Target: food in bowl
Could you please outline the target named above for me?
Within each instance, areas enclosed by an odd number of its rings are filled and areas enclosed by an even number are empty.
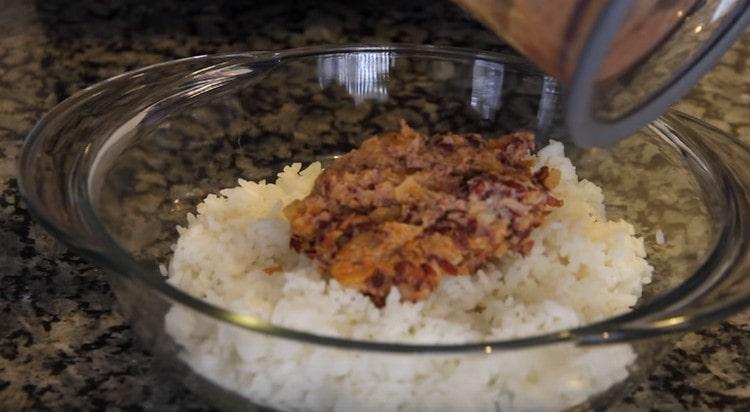
[[[608,230],[592,243],[575,234],[581,231],[560,231],[569,244],[554,239],[555,226],[580,207],[594,208],[596,199],[556,208],[532,235],[535,244],[526,258],[517,259],[515,252],[482,268],[485,277],[499,266],[503,276],[484,286],[496,289],[490,329],[469,323],[473,313],[457,304],[478,299],[465,292],[424,322],[434,303],[479,276],[447,276],[429,298],[412,304],[393,303],[372,311],[372,319],[348,333],[347,313],[339,315],[342,303],[328,309],[327,300],[296,300],[310,310],[285,311],[295,304],[295,293],[308,297],[313,291],[287,281],[289,274],[264,266],[272,275],[262,274],[286,286],[242,291],[252,282],[236,265],[248,257],[230,261],[215,276],[196,272],[195,283],[161,278],[156,267],[173,257],[178,225],[210,193],[216,193],[222,202],[205,202],[212,208],[207,215],[222,216],[224,197],[216,188],[237,186],[236,177],[279,184],[276,175],[284,164],[302,162],[304,166],[357,146],[362,138],[391,128],[404,117],[418,130],[483,133],[531,129],[543,131],[543,138],[563,139],[563,128],[555,121],[559,89],[534,69],[510,57],[467,49],[405,45],[330,46],[262,53],[202,56],[139,69],[85,89],[47,114],[26,139],[19,164],[19,187],[30,210],[55,237],[105,269],[121,310],[132,321],[134,331],[159,359],[179,368],[178,379],[216,406],[230,410],[254,409],[260,404],[282,409],[560,409],[582,403],[595,409],[639,381],[669,349],[667,334],[695,329],[748,308],[750,154],[737,140],[673,110],[618,145],[599,149],[579,149],[565,144],[579,179],[588,179],[601,187],[606,198],[606,219],[619,220],[622,216],[644,236],[655,279],[645,287],[636,307],[622,316],[573,329],[557,330],[563,309],[539,314],[544,301],[581,313],[570,324],[584,324],[619,292],[615,306],[628,307],[629,289],[617,283],[631,277],[617,273],[580,282],[566,259],[596,250],[582,260],[611,261]],[[522,261],[536,269],[550,254],[563,270],[554,276],[542,270],[525,277]],[[232,239],[238,228],[215,229],[206,215],[196,218],[211,227],[204,239]],[[367,311],[377,307],[356,289],[338,296],[351,299]],[[652,243],[657,228],[667,234],[667,244]],[[552,194],[578,190],[562,181]],[[264,205],[264,202],[236,207],[240,214]],[[213,263],[244,250],[214,256]],[[390,329],[376,324],[391,315]],[[310,287],[320,287],[320,278],[311,277]],[[324,283],[332,294],[339,282]],[[586,219],[579,224],[596,234]],[[568,245],[559,255],[550,248]],[[263,220],[252,214],[243,222]]]
[[[643,243],[627,221],[607,221],[601,189],[587,180],[579,180],[560,143],[552,142],[534,154],[524,158],[541,194],[544,220],[522,240],[493,258],[469,276],[443,276],[426,297],[402,299],[401,288],[395,286],[380,303],[321,271],[319,263],[293,249],[293,231],[286,216],[299,216],[298,207],[313,191],[323,171],[320,163],[287,165],[274,183],[241,181],[238,186],[207,197],[188,218],[187,227],[181,228],[167,272],[169,283],[214,304],[288,328],[357,340],[436,344],[486,341],[526,336],[580,326],[627,311],[635,304],[652,275]],[[231,326],[216,323],[176,305],[166,315],[166,330],[182,347],[181,358],[197,372],[219,384],[267,406],[287,410],[552,410],[574,405],[628,377],[627,367],[636,357],[627,344],[585,350],[568,344],[518,352],[508,351],[491,356],[397,357],[383,359],[376,354],[280,343],[258,335],[251,340]],[[550,169],[560,172],[549,182]]]
[[[291,226],[291,247],[314,260],[322,273],[329,273],[342,285],[356,289],[368,296],[379,307],[383,306],[392,286],[398,287],[401,300],[419,301],[429,296],[444,275],[470,275],[485,264],[511,250],[527,256],[533,244],[529,236],[553,207],[560,205],[560,201],[549,194],[559,178],[559,171],[543,166],[533,173],[527,158],[534,145],[534,136],[529,132],[514,133],[488,140],[477,134],[440,134],[428,138],[412,129],[402,120],[400,131],[367,139],[358,149],[338,158],[319,175],[309,196],[285,206],[284,213]]]

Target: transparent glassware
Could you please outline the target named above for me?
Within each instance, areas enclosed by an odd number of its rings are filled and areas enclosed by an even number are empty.
[[[580,144],[596,146],[614,142],[636,131],[661,114],[678,99],[688,92],[750,25],[750,2],[742,0],[674,0],[666,1],[638,0],[628,1],[530,0],[521,2],[505,0],[454,0],[549,74],[555,76],[567,87],[566,120],[575,141]]]
[[[375,45],[308,48],[285,51],[197,57],[152,66],[118,76],[83,90],[49,112],[32,131],[21,153],[19,180],[22,193],[34,216],[54,235],[82,255],[106,269],[121,308],[144,343],[189,386],[228,411],[258,407],[298,410],[317,399],[362,408],[370,398],[346,392],[338,377],[322,370],[318,375],[271,370],[263,360],[271,356],[337,365],[353,375],[364,368],[383,367],[384,371],[419,371],[431,365],[446,365],[466,371],[459,380],[430,376],[430,390],[455,392],[457,405],[468,396],[488,407],[575,408],[605,405],[649,372],[669,346],[664,341],[744,309],[750,300],[750,167],[750,151],[742,143],[686,115],[671,111],[628,139],[608,148],[579,148],[568,141],[561,120],[557,82],[512,57],[469,50],[420,46]],[[357,146],[367,136],[396,128],[401,117],[423,132],[463,131],[495,136],[510,130],[534,129],[541,144],[551,138],[562,141],[579,174],[603,188],[609,218],[629,220],[644,239],[655,276],[633,311],[578,328],[508,340],[439,345],[351,340],[285,328],[202,301],[168,284],[158,268],[169,261],[178,226],[205,196],[243,180],[273,179],[286,163],[326,161]],[[290,377],[285,397],[258,389],[256,378],[284,372]],[[406,407],[441,408],[423,393],[415,395]],[[475,388],[502,379],[503,390],[489,397]],[[317,384],[316,390],[298,394],[294,389],[300,378]],[[571,359],[592,359],[596,369],[583,372]],[[657,244],[654,236],[659,229],[667,235],[667,245]],[[533,371],[553,364],[555,373],[537,375]],[[374,391],[382,390],[385,382],[370,382]],[[232,376],[253,384],[237,386]]]

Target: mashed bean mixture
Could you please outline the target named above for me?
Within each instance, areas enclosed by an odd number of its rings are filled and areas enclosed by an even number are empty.
[[[532,174],[528,157],[534,145],[534,136],[528,132],[513,133],[494,139],[485,139],[475,134],[446,134],[427,137],[413,130],[402,121],[400,132],[369,138],[358,149],[336,159],[317,179],[310,195],[287,206],[284,211],[292,230],[291,246],[312,258],[324,272],[330,272],[336,280],[369,296],[377,306],[383,306],[392,286],[398,287],[402,300],[417,301],[426,298],[437,286],[443,275],[470,275],[484,264],[510,250],[527,255],[533,244],[529,233],[541,224],[550,207],[562,204],[548,192],[559,180],[559,171],[544,166]]]

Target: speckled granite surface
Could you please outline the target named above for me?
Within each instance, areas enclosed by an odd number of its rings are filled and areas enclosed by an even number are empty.
[[[35,1],[10,0],[3,2],[0,14],[0,125],[0,371],[0,410],[211,410],[203,401],[159,374],[159,368],[146,349],[140,346],[127,325],[113,310],[114,299],[100,271],[61,246],[32,221],[18,195],[15,174],[15,160],[24,137],[41,115],[67,96],[89,84],[136,67],[195,54],[261,49],[276,49],[311,44],[374,41],[429,43],[506,50],[499,40],[447,3],[422,1],[385,3],[401,7],[397,12],[392,7],[332,2],[303,3],[223,1],[118,1],[107,7],[93,1]],[[746,313],[706,329],[684,336],[650,377],[611,410],[750,410],[750,316]],[[750,36],[746,36],[678,107],[750,142]]]

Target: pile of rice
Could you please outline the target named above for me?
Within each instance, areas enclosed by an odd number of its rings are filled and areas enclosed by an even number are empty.
[[[402,303],[395,288],[382,309],[376,308],[368,298],[321,275],[312,262],[289,249],[289,227],[281,212],[285,205],[308,194],[322,167],[316,163],[302,170],[300,163],[286,167],[275,184],[240,181],[238,186],[207,197],[180,232],[168,270],[169,282],[191,294],[231,310],[276,324],[318,334],[366,340],[418,343],[461,343],[525,336],[574,327],[627,311],[638,299],[653,270],[647,261],[643,240],[635,236],[634,227],[625,221],[607,221],[601,189],[589,181],[579,180],[560,143],[554,142],[534,155],[535,169],[544,165],[561,170],[561,182],[552,192],[565,204],[553,210],[542,226],[533,232],[534,246],[527,257],[509,254],[470,276],[447,277],[429,298],[419,303]],[[199,317],[176,306],[166,315],[166,330],[182,347],[181,358],[200,374],[263,405],[286,410],[551,410],[572,406],[624,379],[635,355],[628,345],[581,349],[569,344],[498,353],[463,355],[404,355],[331,349],[265,337]],[[284,271],[268,275],[264,269],[281,265]]]

